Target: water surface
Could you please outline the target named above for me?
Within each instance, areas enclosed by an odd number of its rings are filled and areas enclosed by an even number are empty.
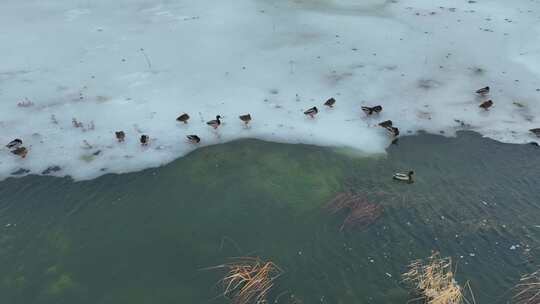
[[[523,272],[533,270],[538,261],[540,234],[540,149],[534,146],[502,144],[471,133],[461,133],[457,138],[423,135],[404,138],[388,149],[388,154],[371,157],[351,157],[350,153],[312,146],[278,144],[252,140],[245,140],[204,148],[163,167],[122,175],[106,175],[94,180],[76,183],[66,178],[29,176],[0,182],[0,298],[2,303],[22,304],[69,303],[129,304],[144,303],[226,303],[215,284],[224,273],[200,269],[229,261],[229,257],[250,255],[272,260],[286,270],[271,295],[273,299],[280,295],[278,303],[290,303],[290,294],[306,303],[404,303],[411,298],[400,278],[410,260],[429,256],[433,250],[454,258],[460,283],[470,280],[478,303],[503,303],[512,295],[509,291]],[[330,215],[321,208],[340,191],[368,192],[371,201],[384,206],[384,215],[368,229],[340,231],[344,215]],[[391,181],[392,172],[410,170],[416,171],[416,183],[406,184]]]

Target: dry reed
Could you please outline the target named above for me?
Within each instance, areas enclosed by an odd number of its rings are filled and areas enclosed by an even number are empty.
[[[413,285],[415,289],[421,296],[415,300],[420,300],[424,303],[429,304],[452,304],[475,303],[474,296],[468,282],[466,285],[470,291],[471,301],[467,300],[464,296],[463,288],[459,285],[455,279],[455,275],[452,269],[452,262],[451,258],[441,258],[438,253],[435,253],[426,260],[416,260],[409,265],[409,271],[403,274],[404,281]]]
[[[223,296],[230,299],[235,304],[258,304],[267,303],[267,295],[274,285],[274,282],[283,272],[277,265],[270,261],[263,261],[257,257],[242,257],[240,258],[235,258],[233,262],[217,266],[211,268],[215,269],[222,268],[227,270],[225,277],[219,282],[223,289]]]
[[[515,287],[516,293],[513,298],[515,304],[536,304],[540,303],[540,269],[538,271],[522,276],[519,284]]]

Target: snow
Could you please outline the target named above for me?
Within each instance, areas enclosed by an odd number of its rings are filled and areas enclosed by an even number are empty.
[[[39,174],[51,167],[60,167],[47,173],[60,176],[68,175],[77,180],[88,179],[107,173],[124,173],[162,165],[203,146],[221,143],[241,138],[258,138],[277,142],[302,143],[353,148],[366,153],[383,153],[392,140],[384,129],[376,127],[377,122],[391,119],[404,136],[422,130],[451,136],[465,127],[502,142],[523,143],[539,140],[527,130],[540,127],[540,0],[480,0],[476,1],[422,0],[314,0],[156,1],[142,0],[98,1],[76,0],[3,0],[0,15],[0,57],[0,142],[4,145],[19,137],[30,151],[24,160],[10,153],[7,148],[0,150],[0,180],[24,167],[24,174]],[[474,90],[489,85],[494,105],[488,112],[477,107],[485,98],[475,95]],[[360,106],[381,104],[385,110],[378,116],[366,118]],[[215,132],[204,123],[219,114],[223,116],[223,125]],[[248,113],[254,117],[250,128],[245,128],[237,116]],[[306,118],[302,111],[316,105],[320,111],[315,119]],[[195,133],[203,139],[197,147],[188,143],[184,137]],[[151,145],[142,148],[137,139],[141,134],[150,135]],[[174,120],[184,112],[192,116],[188,125],[180,124]],[[126,143],[116,143],[114,131],[126,131]],[[338,101],[334,109],[324,108],[323,103],[332,96]],[[73,126],[73,118],[84,125],[78,129]]]

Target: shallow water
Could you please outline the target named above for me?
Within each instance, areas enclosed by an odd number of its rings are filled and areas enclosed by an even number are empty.
[[[251,255],[273,260],[285,270],[271,296],[272,300],[279,296],[278,303],[288,303],[292,294],[304,303],[404,303],[412,297],[399,277],[411,259],[428,257],[433,249],[454,258],[460,283],[470,280],[478,303],[505,303],[511,295],[510,289],[524,272],[533,270],[538,261],[540,234],[540,148],[530,145],[509,145],[482,138],[474,133],[462,133],[456,138],[425,135],[406,137],[390,147],[387,154],[376,157],[351,157],[348,153],[313,146],[276,144],[253,140],[245,140],[204,148],[163,167],[122,175],[106,175],[95,180],[75,183],[66,178],[28,176],[20,179],[9,179],[0,183],[0,303],[47,303],[226,303],[215,284],[223,273],[201,269],[227,262],[229,257]],[[383,217],[366,229],[340,232],[343,215],[328,215],[322,208],[335,194],[344,190],[369,193],[370,200],[384,206]],[[415,169],[417,182],[410,185],[391,181],[392,172]]]

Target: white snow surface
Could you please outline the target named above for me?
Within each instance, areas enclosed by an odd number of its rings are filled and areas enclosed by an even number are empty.
[[[29,152],[24,160],[4,148],[0,149],[0,180],[14,174],[40,174],[52,167],[47,173],[82,180],[108,173],[124,173],[162,165],[188,153],[198,147],[244,138],[257,138],[276,142],[299,143],[352,148],[368,153],[383,153],[391,141],[386,131],[375,125],[390,118],[405,136],[421,130],[452,136],[459,129],[470,129],[502,142],[523,143],[539,140],[527,130],[540,127],[540,0],[392,0],[236,0],[232,1],[190,0],[3,0],[0,8],[0,144],[4,145],[16,138],[22,139]],[[383,105],[384,111],[376,117],[366,117],[360,107],[364,105]],[[223,124],[216,132],[205,124],[219,114],[223,116]],[[306,117],[302,111],[316,105],[321,110],[314,120]],[[250,128],[245,128],[237,116],[248,113],[254,117]],[[192,117],[187,126],[174,121],[184,111]],[[189,144],[184,137],[196,133],[202,140],[200,145]],[[488,85],[492,88],[490,96],[480,97],[473,92]],[[493,99],[495,105],[487,112],[477,106],[487,99]],[[146,148],[139,144],[140,134],[149,134],[152,143]],[[116,143],[114,131],[126,131],[126,143]],[[338,101],[333,109],[324,108],[323,103],[332,96]],[[73,127],[74,118],[83,126]]]

